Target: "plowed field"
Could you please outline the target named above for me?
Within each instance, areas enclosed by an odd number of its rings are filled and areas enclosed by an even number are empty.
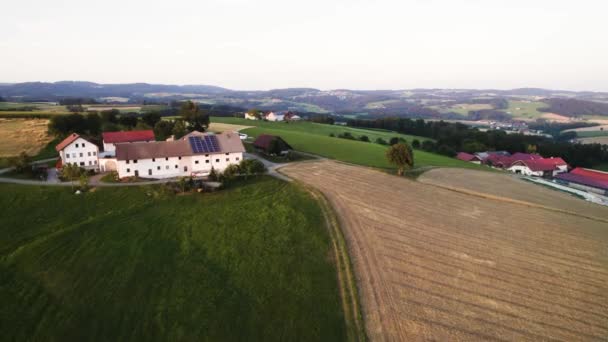
[[[359,287],[367,333],[372,340],[431,340],[446,341],[497,340],[516,341],[561,340],[565,341],[604,340],[608,339],[608,220],[608,208],[584,206],[585,214],[567,213],[553,203],[535,204],[535,199],[482,196],[478,193],[458,191],[404,179],[366,168],[329,161],[319,161],[285,166],[280,171],[323,192],[336,211],[349,247]],[[531,194],[540,187],[525,183]]]

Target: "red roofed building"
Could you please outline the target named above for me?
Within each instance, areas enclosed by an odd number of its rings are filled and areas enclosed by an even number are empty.
[[[106,132],[102,133],[104,152],[115,151],[115,144],[123,143],[146,142],[152,142],[156,140],[153,130],[140,130],[138,131],[128,131],[110,132]]]
[[[279,136],[277,136],[264,134],[260,134],[253,144],[256,150],[269,154],[284,154],[293,148]],[[276,141],[278,151],[272,151],[273,145],[272,147],[273,141]]]
[[[515,160],[507,169],[512,172],[529,176],[536,176],[549,178],[568,171],[568,164],[561,158],[551,158],[547,158],[523,160]]]
[[[556,180],[569,186],[575,188],[608,196],[608,173],[590,169],[576,168],[569,173],[564,173],[556,176]]]
[[[464,152],[459,152],[456,157],[458,159],[463,161],[470,162],[474,163],[479,164],[481,163],[481,159],[475,155]]]

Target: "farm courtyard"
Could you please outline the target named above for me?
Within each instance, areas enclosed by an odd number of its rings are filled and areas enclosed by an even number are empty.
[[[421,182],[398,178],[375,170],[326,160],[286,166],[280,172],[322,191],[335,210],[348,244],[358,283],[367,333],[371,340],[409,341],[414,340],[459,341],[485,340],[516,341],[562,340],[566,341],[605,340],[608,336],[608,209],[531,184],[504,178],[509,176],[469,170],[433,170],[421,176]],[[491,183],[505,181],[508,189],[491,196]]]

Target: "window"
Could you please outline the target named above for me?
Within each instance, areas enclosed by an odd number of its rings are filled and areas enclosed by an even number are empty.
[[[184,172],[187,172],[188,171],[188,167],[186,166],[184,166]]]
[[[170,159],[167,157],[164,159],[167,161]]]
[[[81,147],[84,148],[85,146],[84,142],[83,144],[82,142]]]
[[[219,163],[220,161],[220,159],[216,159],[216,162]]]
[[[205,154],[205,157],[209,157],[209,154]]]
[[[205,160],[206,164],[207,163],[211,162],[209,160]]]
[[[155,162],[155,158],[152,158],[152,162]]]
[[[130,168],[127,168],[126,172],[129,173],[130,173]]]
[[[91,152],[88,152],[88,156],[91,156]]]
[[[226,162],[229,162],[229,158],[226,158]]]
[[[169,169],[169,165],[167,165],[166,167],[167,171]]]
[[[160,170],[162,168],[159,166],[157,166],[157,170]]]
[[[78,148],[79,146],[78,142],[77,144],[76,142],[75,147]]]
[[[133,163],[137,163],[139,161],[137,160],[133,160]]]
[[[225,153],[225,155],[229,155],[229,153]]]
[[[138,177],[139,175],[139,174],[138,170],[135,170],[134,173],[135,177]]]
[[[89,165],[92,165],[92,161],[89,161]]]
[[[183,158],[180,156],[177,158],[180,160]]]
[[[64,158],[69,159],[69,153],[66,153],[66,157]]]
[[[126,164],[129,164],[130,161],[128,160],[126,160]]]
[[[81,157],[83,157],[83,153],[81,151],[80,156]]]
[[[93,156],[96,156],[96,151],[91,152],[93,153]]]
[[[94,160],[94,165],[97,165],[97,160]]]
[[[195,164],[199,164],[199,160],[195,160]]]
[[[84,162],[80,162],[80,165],[83,166],[86,164]]]
[[[240,161],[238,160],[241,158],[237,157],[235,159],[236,161]]]
[[[176,163],[175,168],[178,169],[178,165]]]
[[[148,171],[148,175],[152,175],[152,169],[149,169]]]

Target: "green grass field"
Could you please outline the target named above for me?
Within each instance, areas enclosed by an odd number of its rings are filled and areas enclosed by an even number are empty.
[[[586,138],[599,137],[608,136],[608,131],[606,130],[602,131],[598,130],[596,131],[576,131],[577,135],[577,137],[582,138]]]
[[[509,100],[509,108],[504,111],[511,113],[509,114],[516,118],[533,119],[537,119],[541,117],[544,113],[537,110],[540,108],[547,107],[547,104],[541,102],[529,101],[517,101]]]
[[[253,137],[263,134],[279,135],[284,139],[296,150],[311,153],[329,158],[356,164],[386,169],[394,169],[387,161],[385,156],[386,146],[376,144],[330,137],[330,132],[335,134],[349,132],[355,136],[366,135],[373,141],[379,136],[388,141],[392,137],[402,137],[411,143],[414,138],[423,141],[429,139],[409,135],[405,135],[387,131],[362,129],[340,126],[310,123],[311,122],[283,123],[256,121],[234,118],[213,117],[210,121],[215,122],[257,126],[241,131]],[[478,165],[439,155],[422,151],[415,150],[415,167],[428,166],[456,167],[482,169],[488,169]]]
[[[0,185],[0,206],[4,209],[0,219],[0,327],[3,340],[88,341],[184,341],[281,340],[285,341],[344,340],[346,335],[329,238],[319,204],[298,186],[267,177],[263,177],[218,193],[181,195],[168,194],[156,187],[103,188],[76,196],[67,188]]]

